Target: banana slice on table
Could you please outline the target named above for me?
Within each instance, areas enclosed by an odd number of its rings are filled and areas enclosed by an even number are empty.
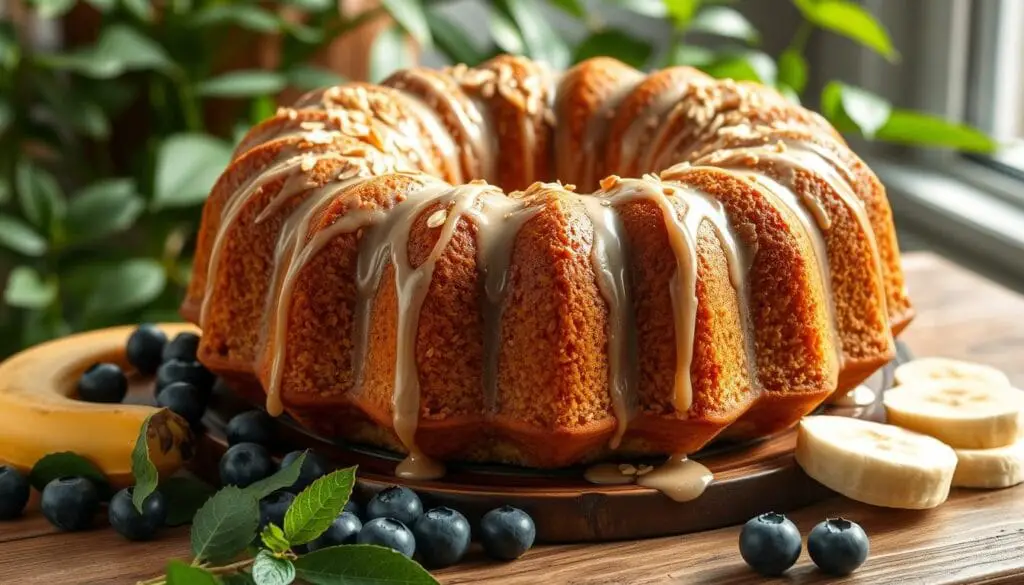
[[[937,380],[974,380],[994,386],[1010,387],[1011,383],[1006,374],[996,368],[982,364],[940,357],[926,357],[913,360],[896,368],[894,375],[896,386],[924,381]]]
[[[795,455],[797,462],[810,477],[837,492],[854,500],[878,506],[909,509],[924,509],[936,507],[947,499],[957,462],[953,449],[934,438],[889,425],[845,417],[821,415],[805,417],[799,425]]]
[[[1011,445],[999,448],[975,450],[957,449],[958,464],[951,484],[956,487],[979,488],[1006,488],[1024,482],[1024,438]]]
[[[114,487],[132,485],[131,456],[142,423],[157,408],[135,404],[102,404],[75,400],[78,378],[93,363],[107,361],[125,364],[125,344],[134,327],[120,327],[66,337],[25,350],[0,364],[0,461],[14,466],[25,472],[29,471],[39,459],[50,453],[72,451],[92,461],[107,477]],[[166,411],[150,421],[148,440],[152,461],[162,476],[174,473],[194,452],[193,437],[187,422],[176,414]],[[194,327],[183,325],[160,326],[170,336],[185,331],[195,331]]]
[[[974,380],[950,380],[920,382],[900,386],[885,393],[883,399],[889,423],[934,437],[957,449],[988,449],[1010,445],[1016,441],[1020,431],[1021,419],[1020,414],[1024,397],[1021,391],[1008,387],[996,386]]]

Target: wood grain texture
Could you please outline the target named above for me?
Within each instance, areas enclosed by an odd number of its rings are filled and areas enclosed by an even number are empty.
[[[790,515],[805,534],[825,516],[842,515],[860,522],[871,536],[872,553],[866,564],[851,577],[838,581],[817,573],[805,552],[784,579],[764,580],[749,571],[738,556],[738,526],[675,537],[596,544],[540,546],[512,564],[488,563],[476,549],[464,564],[435,573],[443,583],[559,584],[592,585],[671,583],[755,584],[760,583],[816,583],[953,585],[971,583],[1024,584],[1024,486],[994,491],[955,490],[947,503],[932,511],[921,512],[881,509],[835,497]],[[905,257],[910,291],[919,316],[903,337],[918,355],[944,355],[985,362],[1004,369],[1019,387],[1024,384],[1024,298],[929,254],[915,254]],[[37,513],[30,513],[25,519],[0,525],[0,584],[16,583],[66,585],[131,583],[159,572],[168,559],[188,554],[187,529],[174,529],[152,544],[127,543],[109,529],[76,534],[56,534]]]

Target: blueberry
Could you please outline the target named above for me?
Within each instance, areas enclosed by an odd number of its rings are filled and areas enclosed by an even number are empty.
[[[377,493],[368,503],[366,507],[366,518],[370,520],[380,518],[393,518],[407,525],[413,525],[423,512],[422,504],[418,496],[410,489],[400,486],[392,486]]]
[[[494,558],[502,560],[513,560],[523,555],[533,544],[536,534],[536,529],[533,520],[526,512],[511,506],[504,506],[490,511],[482,517],[480,525],[480,539],[487,554]]]
[[[470,526],[465,516],[455,510],[445,507],[439,507],[427,511],[424,515],[419,518],[413,528],[413,533],[418,546],[418,551],[426,566],[433,568],[442,568],[456,564],[467,552],[470,542]]]
[[[189,362],[196,361],[200,342],[200,337],[193,333],[184,332],[178,335],[162,348],[162,362],[177,360]]]
[[[0,520],[10,520],[21,515],[28,501],[30,494],[30,485],[26,477],[13,467],[3,464],[0,468]]]
[[[108,515],[110,523],[114,530],[129,540],[138,541],[143,541],[152,539],[163,525],[167,515],[167,508],[163,494],[156,490],[143,501],[142,514],[137,511],[132,501],[133,493],[133,488],[125,488],[116,493],[109,503]]]
[[[126,395],[128,390],[128,382],[126,376],[118,365],[111,363],[99,363],[90,367],[80,378],[77,386],[79,398],[83,401],[101,403],[120,403]]]
[[[229,445],[245,442],[255,443],[266,446],[270,446],[273,440],[272,423],[271,417],[263,411],[253,410],[236,415],[231,418],[226,427],[226,433]]]
[[[869,540],[861,526],[854,522],[839,517],[822,521],[812,529],[809,535],[807,544],[808,552],[813,562],[824,572],[831,575],[840,576],[848,575],[865,562],[869,552]]]
[[[156,401],[159,406],[164,407],[179,415],[193,425],[199,424],[206,409],[206,398],[201,391],[191,384],[184,382],[176,382],[166,386],[158,392]]]
[[[142,324],[132,333],[127,342],[126,349],[127,361],[138,370],[141,374],[149,376],[155,374],[163,360],[162,353],[167,343],[167,336],[163,331],[151,324]]]
[[[361,506],[355,501],[350,498],[344,507],[344,511],[352,514],[361,520],[363,517],[363,511]]]
[[[262,499],[259,504],[260,514],[260,520],[259,529],[261,530],[271,523],[272,523],[283,529],[285,515],[289,507],[295,499],[295,495],[289,492],[283,491],[278,491]]]
[[[355,544],[363,525],[358,517],[347,511],[343,511],[332,523],[328,529],[319,537],[309,544],[309,550],[312,551],[332,546],[347,544]]]
[[[753,518],[746,523],[741,531],[739,543],[741,555],[746,563],[755,571],[766,576],[779,576],[794,564],[799,557],[802,546],[802,540],[798,529],[784,514],[769,512]]]
[[[281,463],[281,468],[286,467],[292,463],[301,455],[305,452],[306,456],[301,467],[298,479],[288,490],[294,493],[299,493],[314,481],[327,474],[329,469],[329,465],[323,457],[311,451],[292,451],[283,457]]]
[[[63,531],[75,531],[87,529],[91,526],[100,505],[100,499],[95,485],[88,479],[81,477],[62,477],[51,481],[43,488],[41,500],[41,507],[43,514],[54,526]]]
[[[253,443],[240,443],[229,448],[222,457],[219,464],[221,482],[225,485],[235,485],[243,488],[255,482],[270,476],[274,471],[274,464],[269,454],[264,447]]]
[[[215,376],[198,361],[188,361],[172,360],[164,362],[158,369],[156,376],[156,390],[158,391],[175,382],[185,382],[190,383],[206,395],[211,393],[213,385],[216,380]]]
[[[416,549],[416,542],[412,533],[401,521],[391,518],[377,518],[365,523],[359,533],[356,540],[357,544],[372,544],[390,548],[410,558],[412,557]]]

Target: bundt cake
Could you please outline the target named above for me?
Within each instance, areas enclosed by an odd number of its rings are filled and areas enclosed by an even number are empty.
[[[499,56],[476,68],[408,69],[378,85],[351,83],[311,93],[248,132],[208,198],[198,236],[193,277],[181,312],[204,331],[199,359],[241,392],[264,400],[271,414],[286,412],[320,435],[383,446],[410,454],[398,471],[423,477],[440,473],[439,461],[468,459],[553,468],[619,456],[692,454],[717,436],[758,437],[789,427],[832,395],[848,391],[894,356],[894,337],[911,319],[889,206],[881,183],[824,119],[760,85],[713,78],[681,66],[645,74],[610,58],[592,58],[559,75],[526,58]]]

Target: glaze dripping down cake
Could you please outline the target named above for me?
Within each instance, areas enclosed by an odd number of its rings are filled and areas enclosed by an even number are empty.
[[[209,196],[199,234],[194,273],[182,313],[204,331],[199,359],[243,393],[264,399],[271,414],[286,412],[318,434],[409,452],[407,463],[469,459],[552,468],[623,455],[692,454],[717,436],[755,437],[788,428],[830,396],[850,390],[894,356],[894,337],[913,316],[904,288],[890,209],[880,182],[825,120],[758,84],[715,79],[682,66],[644,74],[608,57],[591,59],[559,75],[525,58],[500,56],[476,68],[406,69],[379,85],[352,83],[313,92],[250,131]]]

